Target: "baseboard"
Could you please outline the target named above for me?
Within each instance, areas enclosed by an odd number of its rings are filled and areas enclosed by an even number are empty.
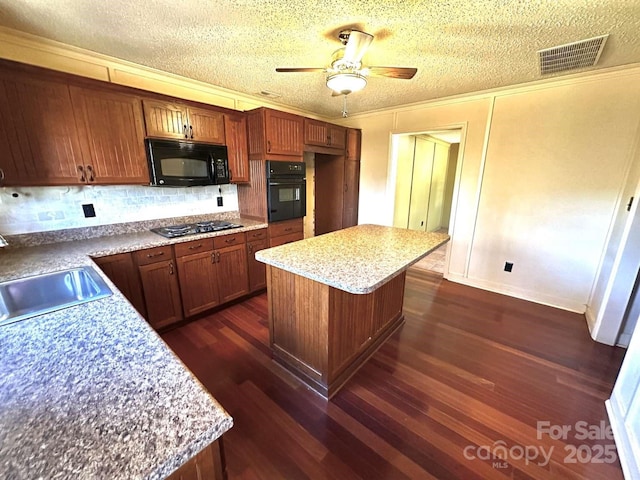
[[[497,283],[464,277],[459,275],[448,273],[445,278],[453,282],[516,298],[580,314],[585,314],[586,304],[571,301],[557,297],[538,293],[532,291]]]

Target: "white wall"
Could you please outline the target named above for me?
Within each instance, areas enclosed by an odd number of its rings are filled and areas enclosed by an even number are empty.
[[[380,215],[393,200],[386,186],[395,179],[380,180],[380,175],[391,170],[383,154],[389,151],[389,136],[393,133],[408,133],[463,126],[461,162],[458,166],[457,187],[454,197],[451,251],[447,278],[464,283],[579,312],[584,312],[600,267],[631,163],[634,142],[640,120],[640,68],[636,67],[596,74],[582,75],[471,96],[353,116],[345,123],[363,129],[361,193],[361,219],[389,225],[393,216]],[[515,263],[511,275],[503,271],[505,260]]]
[[[235,185],[221,185],[224,207],[217,207],[218,186],[210,186],[183,188],[132,186],[32,187],[10,187],[0,188],[0,234],[18,234],[137,221],[232,211],[238,211],[237,189]],[[82,204],[94,204],[96,217],[84,218]]]

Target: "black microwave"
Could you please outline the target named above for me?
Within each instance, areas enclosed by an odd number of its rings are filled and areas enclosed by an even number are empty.
[[[187,187],[194,186],[229,184],[229,173],[227,147],[223,146],[202,144],[185,141],[146,139],[146,148],[150,174],[150,181],[153,186]]]

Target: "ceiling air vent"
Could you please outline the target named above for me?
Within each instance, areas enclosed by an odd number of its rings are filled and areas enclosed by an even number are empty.
[[[541,74],[550,74],[592,66],[596,64],[601,54],[609,34],[602,36],[554,47],[538,51],[539,65]]]

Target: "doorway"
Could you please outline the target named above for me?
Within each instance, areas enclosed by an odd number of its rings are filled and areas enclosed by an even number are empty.
[[[429,232],[449,232],[449,228],[462,129],[451,129],[424,132],[413,134],[394,135],[394,150],[396,170],[393,227]],[[417,263],[416,267],[444,274],[448,246],[444,245]]]

